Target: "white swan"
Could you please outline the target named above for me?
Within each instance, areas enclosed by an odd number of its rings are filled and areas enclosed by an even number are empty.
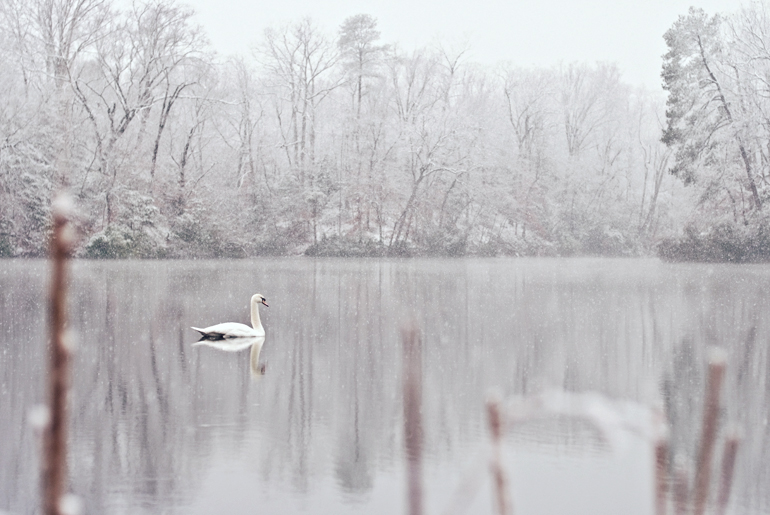
[[[258,306],[260,303],[268,307],[265,297],[260,294],[254,294],[251,299],[251,319],[252,327],[239,323],[234,323],[230,322],[217,324],[206,328],[191,328],[201,333],[201,340],[220,340],[236,338],[251,338],[265,336],[265,331],[261,323]]]

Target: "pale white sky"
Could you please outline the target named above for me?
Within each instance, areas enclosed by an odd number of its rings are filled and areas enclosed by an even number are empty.
[[[472,60],[487,64],[509,61],[522,66],[550,66],[558,63],[608,61],[617,62],[629,84],[660,88],[660,58],[666,49],[662,36],[680,14],[685,14],[690,5],[701,7],[710,14],[736,11],[741,4],[739,0],[416,0],[181,0],[194,8],[214,47],[222,54],[249,53],[251,46],[260,39],[265,28],[309,16],[322,28],[334,35],[344,18],[364,12],[378,19],[383,43],[398,43],[404,49],[412,49],[438,40],[449,43],[466,39],[470,42]]]

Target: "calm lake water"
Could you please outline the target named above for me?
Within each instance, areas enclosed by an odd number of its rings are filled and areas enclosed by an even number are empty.
[[[400,327],[412,320],[422,333],[425,513],[493,513],[492,488],[488,476],[489,439],[484,404],[490,390],[505,396],[534,395],[551,389],[598,393],[608,400],[667,407],[674,451],[680,463],[695,463],[708,347],[723,347],[728,357],[721,427],[736,423],[743,431],[729,513],[770,513],[770,352],[770,265],[666,264],[653,260],[558,259],[360,260],[293,259],[201,262],[72,262],[70,320],[77,338],[70,417],[70,489],[82,498],[85,514],[406,513],[406,491]],[[614,447],[596,440],[595,430],[573,421],[530,425],[508,432],[502,450],[515,513],[652,513],[652,459],[647,440],[633,437]],[[27,422],[30,409],[45,400],[45,298],[49,268],[45,261],[1,260],[0,265],[0,512],[31,514],[38,510],[39,437]],[[263,346],[232,351],[191,344],[198,338],[190,328],[228,321],[249,323],[249,298],[256,291],[266,296],[271,307],[260,310],[267,335]]]

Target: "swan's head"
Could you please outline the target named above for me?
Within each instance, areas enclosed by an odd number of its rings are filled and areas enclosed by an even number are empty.
[[[252,298],[252,302],[258,302],[266,306],[267,307],[269,307],[264,296],[260,294],[255,294]]]

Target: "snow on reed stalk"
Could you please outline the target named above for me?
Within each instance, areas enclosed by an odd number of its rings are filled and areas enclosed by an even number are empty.
[[[407,458],[408,506],[410,515],[422,515],[422,456],[423,432],[421,412],[422,390],[422,348],[420,334],[413,324],[401,329],[401,335],[403,350],[403,384],[404,406],[404,435]]]
[[[708,373],[705,402],[703,416],[703,427],[697,464],[694,488],[694,515],[703,515],[708,500],[711,475],[711,466],[717,434],[720,403],[720,393],[726,366],[726,356],[723,350],[717,349],[710,349],[709,356]]]
[[[67,396],[69,384],[69,369],[71,349],[71,343],[66,330],[66,306],[67,262],[73,241],[72,233],[69,225],[70,203],[68,197],[58,196],[52,205],[53,219],[53,229],[50,252],[52,271],[52,278],[48,303],[49,315],[48,319],[50,336],[48,385],[49,405],[49,419],[44,435],[44,451],[42,472],[43,510],[44,515],[59,515],[69,511],[68,506],[73,504],[71,496],[65,496],[64,492],[67,482],[67,451],[66,447],[67,431]]]
[[[492,460],[491,465],[493,480],[494,495],[497,507],[497,511],[499,515],[510,515],[512,512],[510,500],[508,498],[508,490],[506,476],[502,464],[501,449],[501,445],[503,426],[503,419],[500,405],[501,403],[499,398],[493,395],[488,398],[487,403],[487,408],[488,422],[492,439]]]

